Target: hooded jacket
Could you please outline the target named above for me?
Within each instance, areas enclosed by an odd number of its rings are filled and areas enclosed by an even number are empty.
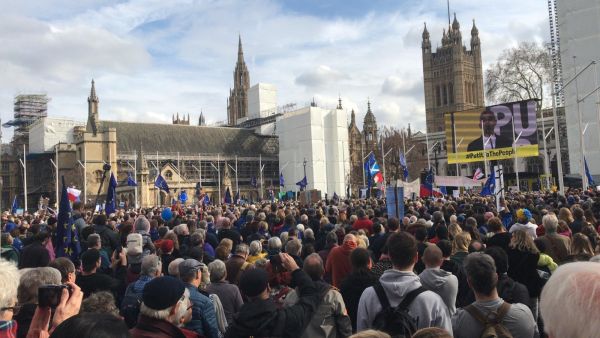
[[[450,316],[448,310],[441,297],[432,291],[425,291],[418,295],[408,307],[408,313],[417,320],[417,328],[438,327],[446,330],[452,335],[452,326]],[[385,271],[379,280],[383,287],[390,303],[392,307],[398,306],[408,293],[418,288],[421,284],[419,277],[412,272],[408,272],[393,269]],[[362,294],[359,302],[357,318],[357,331],[365,330],[370,328],[376,315],[383,310],[373,287],[369,287]]]
[[[244,304],[227,330],[225,338],[244,337],[299,337],[302,333],[311,319],[314,312],[320,302],[318,291],[314,283],[304,271],[298,269],[292,273],[292,280],[298,287],[300,297],[298,301],[295,305],[281,309],[278,309],[272,299],[251,301]]]
[[[326,274],[331,274],[332,285],[337,288],[339,288],[343,279],[352,271],[350,256],[351,252],[357,247],[356,242],[348,241],[344,242],[342,246],[332,248],[330,252],[326,262],[326,266],[325,270]]]
[[[439,268],[426,268],[419,276],[422,286],[427,289],[434,292],[442,298],[448,309],[451,316],[456,312],[456,299],[458,291],[458,278],[451,273]]]

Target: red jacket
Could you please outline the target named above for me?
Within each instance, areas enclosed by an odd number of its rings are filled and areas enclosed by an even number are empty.
[[[352,229],[357,231],[364,228],[367,233],[367,237],[371,235],[373,231],[373,223],[370,219],[366,218],[362,219],[360,219],[356,220],[352,226]]]
[[[352,268],[350,259],[350,255],[352,251],[356,248],[356,242],[346,242],[341,246],[339,246],[332,248],[326,261],[326,274],[331,274],[332,285],[337,288],[339,288],[343,279],[351,272]]]

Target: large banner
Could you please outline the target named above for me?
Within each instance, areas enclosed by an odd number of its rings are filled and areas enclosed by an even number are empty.
[[[487,160],[497,160],[513,158],[513,140],[518,138],[516,145],[517,157],[525,157],[538,156],[536,113],[536,102],[532,100],[508,103],[486,107],[482,109],[448,113],[445,116],[445,125],[448,155],[448,164],[484,161],[483,149],[485,149]],[[514,122],[514,135],[513,132],[513,120]]]

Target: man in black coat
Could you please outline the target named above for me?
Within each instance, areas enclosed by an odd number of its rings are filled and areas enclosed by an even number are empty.
[[[501,134],[497,134],[496,135],[494,131],[497,123],[496,117],[494,113],[488,110],[484,110],[480,115],[480,124],[483,128],[483,135],[480,137],[469,143],[467,151],[480,151],[484,149],[484,141],[487,142],[489,138],[490,140],[485,148],[488,149],[494,149],[512,147],[512,139],[507,138]]]
[[[28,268],[44,267],[48,265],[50,261],[49,251],[46,249],[46,245],[49,240],[49,234],[44,231],[38,233],[33,235],[31,244],[29,244],[23,248],[19,261],[18,267],[19,269]]]
[[[292,257],[286,254],[280,254],[282,264],[287,270],[292,272],[292,282],[298,287],[299,295],[298,302],[292,306],[280,309],[269,297],[268,274],[265,270],[258,268],[245,271],[241,276],[239,285],[240,291],[250,300],[244,304],[227,330],[225,338],[258,336],[263,337],[295,337],[300,336],[306,327],[320,302],[319,295],[315,284],[307,274],[299,268]]]

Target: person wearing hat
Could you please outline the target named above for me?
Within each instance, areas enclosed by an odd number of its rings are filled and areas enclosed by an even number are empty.
[[[178,338],[185,338],[187,334],[179,327],[191,318],[190,314],[191,310],[191,303],[189,299],[189,292],[182,281],[176,278],[168,276],[154,278],[145,285],[142,294],[142,303],[140,307],[140,316],[136,326],[129,331],[133,338],[165,338],[169,337]]]
[[[189,293],[190,300],[192,304],[192,320],[186,324],[186,327],[204,337],[218,338],[218,326],[214,306],[210,298],[199,291],[199,287],[202,281],[201,269],[202,265],[200,262],[194,259],[187,259],[179,264],[179,275]]]
[[[530,221],[533,217],[530,211],[525,208],[517,210],[516,216],[517,216],[518,223],[513,224],[510,228],[509,231],[511,234],[518,230],[523,230],[527,232],[533,239],[537,238],[536,230],[538,226]]]
[[[248,298],[248,302],[243,305],[234,320],[229,326],[225,335],[226,338],[257,336],[298,336],[304,331],[320,301],[316,286],[306,272],[302,271],[291,256],[281,252],[280,256],[283,267],[292,272],[292,284],[297,286],[299,295],[297,303],[291,306],[283,308],[277,308],[276,304],[269,297],[270,288],[268,284],[268,273],[264,270],[259,268],[247,270],[241,275],[239,285],[240,291]]]

